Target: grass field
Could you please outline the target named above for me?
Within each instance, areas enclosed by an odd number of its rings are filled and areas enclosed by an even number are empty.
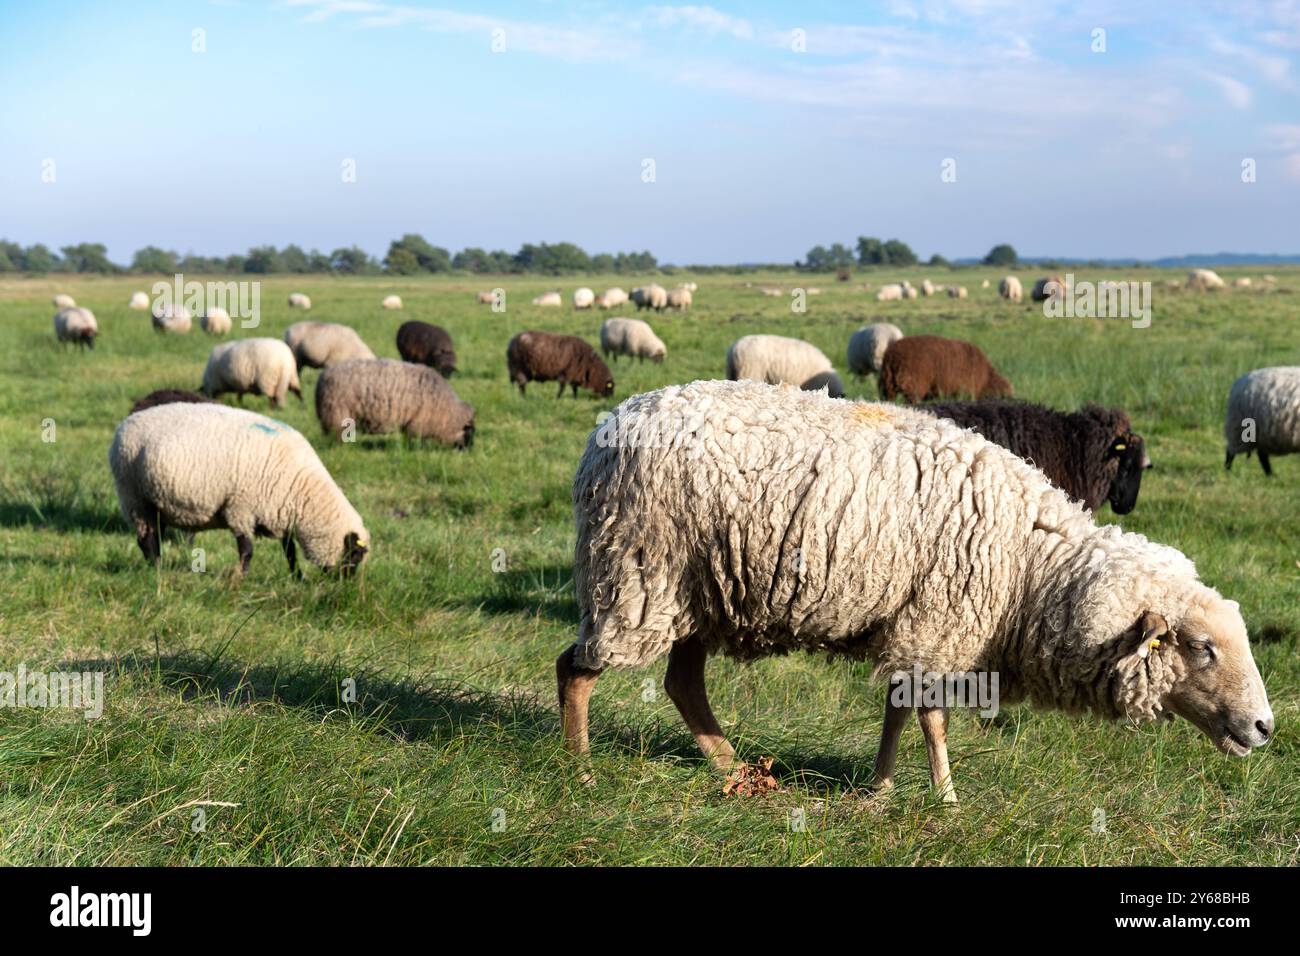
[[[805,315],[758,291],[760,283],[791,289],[796,277],[700,276],[694,312],[651,319],[669,349],[663,365],[617,365],[614,400],[555,398],[552,385],[535,385],[524,399],[505,382],[504,344],[529,327],[579,333],[594,342],[602,314],[530,306],[544,289],[638,285],[641,279],[268,279],[258,332],[278,337],[294,319],[284,299],[295,288],[313,296],[311,318],[353,324],[379,355],[395,357],[394,330],[405,319],[433,320],[455,335],[462,370],[452,384],[477,410],[477,441],[468,453],[415,446],[389,435],[344,445],[323,439],[311,408],[317,371],[304,372],[305,399],[276,414],[308,436],[372,533],[373,554],[359,579],[290,578],[276,543],[259,539],[249,577],[236,584],[234,538],[224,531],[201,534],[208,570],[192,573],[188,549],[169,540],[160,570],[146,565],[119,515],[106,457],[114,429],[136,397],[161,386],[197,388],[211,340],[202,333],[162,338],[125,302],[147,279],[6,279],[0,288],[0,668],[107,670],[107,709],[97,721],[56,709],[0,709],[0,864],[1295,864],[1300,862],[1300,771],[1297,640],[1300,624],[1299,460],[1279,459],[1272,481],[1249,459],[1223,472],[1222,413],[1231,381],[1249,368],[1300,362],[1300,270],[1277,270],[1276,286],[1203,295],[1163,289],[1166,273],[1125,273],[1154,281],[1152,326],[1136,330],[1124,319],[1046,319],[1038,307],[1001,302],[977,269],[935,279],[967,285],[971,298],[878,303],[871,294],[820,276]],[[801,655],[744,666],[716,659],[708,670],[713,707],[744,757],[774,756],[781,789],[752,799],[725,796],[662,690],[663,667],[605,675],[592,697],[594,787],[583,786],[559,746],[552,661],[575,636],[570,483],[596,416],[632,393],[722,373],[726,346],[743,333],[772,332],[810,339],[842,367],[846,339],[862,322],[882,319],[979,343],[1024,397],[1069,409],[1089,400],[1127,408],[1155,463],[1124,526],[1184,550],[1207,581],[1241,603],[1278,722],[1275,742],[1244,761],[1226,758],[1188,725],[1106,725],[1018,707],[989,720],[954,714],[949,742],[961,807],[942,808],[929,791],[924,746],[914,724],[905,732],[895,792],[873,797],[865,789],[882,716],[884,688],[867,666]],[[97,313],[102,337],[90,354],[55,344],[50,297],[64,290]],[[501,284],[509,295],[504,315],[474,304],[473,291]],[[395,290],[407,303],[402,313],[381,311],[380,298]],[[874,383],[846,380],[851,395],[874,396]],[[357,703],[342,700],[346,680],[355,680]]]

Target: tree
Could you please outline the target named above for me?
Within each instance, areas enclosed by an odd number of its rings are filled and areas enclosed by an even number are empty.
[[[404,249],[413,255],[418,263],[418,271],[438,273],[449,271],[451,267],[451,257],[446,249],[432,245],[419,234],[406,234],[390,243],[388,254],[385,258],[386,264],[396,251]],[[405,262],[404,256],[401,261]]]
[[[347,274],[366,274],[378,271],[377,265],[366,252],[357,246],[336,249],[331,255],[331,266],[334,271]]]
[[[413,252],[406,248],[400,246],[391,247],[388,254],[384,260],[384,266],[389,273],[397,275],[413,275],[422,271],[418,260]]]
[[[60,265],[58,258],[43,244],[37,243],[27,248],[22,255],[21,269],[27,273],[43,274],[55,271]]]
[[[859,237],[856,244],[858,259],[858,263],[862,265],[873,265],[882,263],[882,245],[880,239],[867,237]]]
[[[818,245],[809,250],[805,257],[802,267],[805,271],[818,272],[828,271],[831,267],[830,253],[824,246]]]
[[[1015,249],[1009,244],[1002,243],[994,246],[983,259],[983,264],[991,266],[1014,267],[1018,264],[1018,255]]]
[[[305,252],[295,244],[290,244],[281,251],[280,256],[283,270],[292,273],[305,273],[309,271],[309,265],[308,258]]]
[[[171,275],[175,274],[178,270],[176,253],[153,246],[147,246],[135,252],[130,269],[133,272],[150,274]]]
[[[284,272],[282,259],[274,246],[263,246],[250,249],[245,260],[244,271],[248,273],[259,274],[266,274]]]
[[[937,253],[934,253],[927,264],[932,267],[950,268],[951,264],[945,257]]]
[[[61,248],[68,270],[79,273],[94,273],[107,274],[119,271],[117,267],[108,260],[106,246],[98,243],[83,243],[73,246],[66,246]]]
[[[912,266],[917,264],[918,258],[907,244],[897,239],[891,239],[882,244],[882,263],[897,266]]]
[[[837,242],[832,245],[828,251],[828,255],[830,260],[830,265],[836,268],[845,267],[853,265],[855,260],[852,252],[842,244]]]

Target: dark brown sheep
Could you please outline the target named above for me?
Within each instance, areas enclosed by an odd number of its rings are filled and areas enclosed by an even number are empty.
[[[1036,404],[999,400],[939,403],[923,406],[925,410],[976,432],[1036,465],[1054,484],[1095,513],[1107,500],[1116,514],[1128,514],[1136,504],[1143,471],[1152,466],[1145,452],[1144,438],[1132,432],[1128,416],[1122,411],[1089,404],[1076,413],[1058,412]]]
[[[174,389],[161,389],[152,392],[136,401],[132,407],[130,414],[159,405],[174,403],[215,403],[213,399],[194,392]]]
[[[445,378],[450,377],[456,370],[456,356],[452,338],[446,330],[439,326],[419,321],[407,321],[400,326],[396,335],[396,346],[404,361],[425,365],[435,369]]]
[[[507,350],[507,359],[510,380],[518,385],[522,396],[527,382],[559,380],[560,385],[557,399],[562,395],[566,384],[570,385],[575,398],[579,386],[589,389],[598,396],[610,396],[614,390],[614,380],[608,367],[592,346],[577,336],[556,334],[542,331],[526,331],[518,334],[510,340]]]
[[[885,352],[879,377],[879,392],[882,398],[892,401],[901,393],[909,403],[918,403],[927,399],[955,397],[987,398],[1010,397],[1013,391],[1010,383],[999,374],[979,348],[969,342],[928,335],[907,336],[892,343]]]

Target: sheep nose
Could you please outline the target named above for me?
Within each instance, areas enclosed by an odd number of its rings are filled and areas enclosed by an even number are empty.
[[[1255,727],[1267,743],[1273,733],[1275,724],[1272,715],[1266,720],[1256,720]]]

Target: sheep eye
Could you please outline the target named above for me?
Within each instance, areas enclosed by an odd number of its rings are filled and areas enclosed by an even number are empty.
[[[1207,662],[1212,661],[1216,656],[1214,647],[1211,641],[1207,639],[1195,639],[1189,642],[1189,647],[1196,656]]]

